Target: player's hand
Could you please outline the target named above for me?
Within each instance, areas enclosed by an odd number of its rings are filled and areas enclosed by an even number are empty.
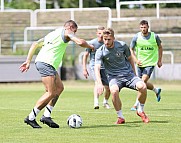
[[[142,66],[142,62],[139,60],[138,59],[136,63],[138,66]]]
[[[89,74],[86,68],[84,71],[83,69],[83,74],[86,79],[88,78]]]
[[[162,66],[162,62],[159,62],[158,60],[157,66],[160,68]]]
[[[95,49],[93,45],[90,45],[91,48],[89,48],[93,51],[95,51]]]
[[[28,62],[24,62],[19,68],[21,72],[27,72],[28,68],[29,70],[30,64],[29,62]]]
[[[97,91],[98,95],[101,95],[104,91],[104,86],[101,84],[97,84]]]

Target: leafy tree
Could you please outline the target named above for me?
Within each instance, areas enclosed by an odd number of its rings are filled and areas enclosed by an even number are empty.
[[[5,8],[6,7],[17,9],[31,9],[33,10],[38,9],[40,8],[40,4],[36,2],[40,0],[4,0],[5,4]],[[46,4],[47,9],[50,9],[55,7],[55,3],[58,3],[59,8],[78,8],[79,6],[79,0],[46,0],[47,2],[47,6]],[[84,8],[95,7],[105,7],[116,8],[116,0],[83,0],[83,6]],[[164,8],[176,8],[181,7],[181,4],[179,3],[170,3],[168,4],[164,3],[159,5],[161,6],[159,7]],[[142,6],[144,6],[146,8],[155,8],[156,6],[156,4],[148,4],[144,5],[141,5]],[[126,5],[123,5],[122,8],[127,8],[130,6]],[[140,6],[140,5],[136,5],[135,6],[134,8],[140,8]],[[120,0],[123,1],[134,1],[132,0]]]
[[[30,9],[34,10],[39,8],[39,5],[34,2],[27,0],[6,0],[4,1],[5,7],[16,9]]]
[[[59,3],[60,8],[78,8],[79,6],[79,0],[58,0],[58,5]]]

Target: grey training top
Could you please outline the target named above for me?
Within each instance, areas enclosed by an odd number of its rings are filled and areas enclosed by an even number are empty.
[[[100,48],[104,43],[103,42],[99,42],[97,38],[93,39],[87,43],[89,43],[89,44],[94,46],[95,50],[94,51],[90,50],[92,49],[86,48],[86,50],[90,55],[90,65],[89,63],[90,68],[94,68],[95,62],[95,54],[98,48]],[[103,66],[101,66],[101,69],[103,69]]]
[[[114,47],[112,48],[108,48],[104,45],[101,46],[97,51],[95,57],[95,64],[101,64],[101,62],[103,62],[105,69],[105,70],[109,77],[110,76],[117,76],[122,77],[124,78],[129,76],[130,75],[134,75],[134,73],[131,65],[127,58],[131,55],[129,47],[124,43],[126,42],[120,41],[114,41]]]

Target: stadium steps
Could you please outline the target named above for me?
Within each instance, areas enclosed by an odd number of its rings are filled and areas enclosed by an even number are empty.
[[[156,15],[156,8],[152,9],[151,8],[148,8],[144,9],[120,9],[120,17],[155,17]],[[180,8],[160,8],[160,17],[166,17],[171,16],[169,17],[177,16],[181,16]],[[116,18],[117,17],[117,13],[116,9],[112,9],[112,17]]]
[[[2,54],[7,54],[12,48],[13,41],[23,41],[24,27],[30,27],[30,14],[28,13],[16,12],[18,13],[4,12],[0,12],[0,33],[2,48]],[[96,25],[107,26],[107,14],[104,10],[103,12],[99,11],[80,11],[75,13],[75,19],[79,26],[94,26]],[[70,19],[70,12],[60,12],[62,13],[57,12],[51,13],[52,12],[43,13],[39,12],[37,16],[37,26],[53,26],[58,27],[63,25],[66,20]],[[153,19],[150,24],[151,30],[157,33],[181,33],[181,19]],[[120,22],[113,22],[112,26],[115,30],[115,34],[124,34],[135,33],[139,31],[139,21],[122,21]],[[130,10],[121,9],[120,13],[121,17],[136,17],[140,18],[140,20],[144,17],[156,17],[156,9],[128,9]],[[79,29],[76,35],[87,40],[94,38],[96,30],[95,29],[87,30]],[[181,16],[180,9],[175,8],[173,9],[160,9],[160,16]],[[28,34],[30,40],[36,40],[40,38],[45,36],[49,31],[34,31]],[[175,42],[174,39],[170,39],[168,42],[162,38],[164,48],[167,47],[176,49],[176,47],[180,48],[179,42]],[[116,10],[112,8],[112,17],[116,19]],[[126,42],[129,44],[131,39],[126,38]],[[178,50],[175,54],[179,54]],[[176,58],[175,62],[178,59]]]
[[[1,50],[2,54],[8,54],[9,51],[12,51],[12,46],[15,41],[23,40],[23,34],[24,28],[30,26],[30,15],[29,13],[17,12],[0,12],[0,32],[1,44],[2,48]]]

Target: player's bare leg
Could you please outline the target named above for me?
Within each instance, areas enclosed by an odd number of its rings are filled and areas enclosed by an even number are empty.
[[[94,109],[99,109],[99,102],[98,99],[99,101],[99,96],[97,92],[97,87],[95,83],[94,90]]]
[[[121,101],[119,97],[119,87],[116,85],[114,85],[110,87],[110,90],[112,95],[112,99],[113,105],[117,113],[118,117],[117,122],[116,120],[115,124],[121,124],[125,123],[125,120],[123,114],[122,116],[122,112],[121,108],[122,110],[122,105]]]
[[[36,121],[36,119],[35,119],[38,114],[50,101],[51,100],[56,97],[56,86],[55,82],[56,76],[49,76],[45,77],[42,77],[42,81],[44,85],[46,90],[45,94],[41,97],[40,98],[37,102],[35,106],[27,118],[25,118],[24,122],[28,124],[34,128],[40,128],[42,127],[38,125]]]
[[[107,85],[104,86],[105,90],[104,96],[103,105],[106,109],[110,109],[110,104],[109,106],[108,100],[110,96],[110,91],[109,86],[105,86]]]
[[[139,81],[139,83],[138,81],[136,85],[138,92],[138,100],[139,102],[137,110],[137,115],[141,117],[143,122],[148,123],[149,121],[149,119],[146,115],[144,111],[144,106],[146,101],[147,95],[147,88],[145,83],[141,81]]]
[[[161,95],[161,89],[159,88],[155,88],[154,85],[150,82],[148,82],[148,81],[150,77],[148,75],[144,74],[142,77],[142,79],[145,83],[147,87],[147,89],[152,90],[154,91],[157,98],[158,103],[159,102],[161,98],[160,93]],[[137,107],[139,103],[138,97],[138,95],[135,103],[131,109],[132,111],[136,111]]]
[[[51,113],[59,97],[59,96],[62,92],[64,88],[64,87],[60,78],[58,74],[56,74],[54,81],[54,87],[50,89],[53,89],[53,93],[56,95],[54,96],[53,97],[49,102],[48,105],[46,105],[45,111],[43,116],[41,117],[40,121],[46,124],[50,127],[55,128],[59,128],[59,125],[54,122],[51,118]],[[47,86],[45,84],[45,88],[48,90],[46,91],[49,91]]]
[[[161,92],[161,88],[155,88],[153,84],[150,82],[148,82],[148,81],[150,77],[147,75],[145,73],[142,77],[143,81],[146,83],[147,89],[154,91],[158,102],[161,100],[161,94],[160,96]]]

